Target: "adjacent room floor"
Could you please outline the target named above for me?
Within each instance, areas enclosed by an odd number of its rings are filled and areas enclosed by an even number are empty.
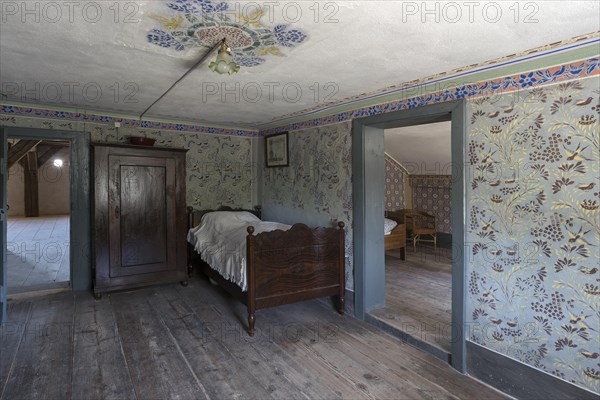
[[[174,284],[106,295],[96,302],[90,293],[64,293],[9,302],[8,321],[3,327],[0,364],[1,399],[28,398],[62,398],[66,399],[135,398],[277,398],[282,399],[305,398],[492,399],[504,398],[500,393],[454,370],[447,364],[385,333],[378,328],[349,316],[340,316],[324,302],[312,301],[257,311],[257,335],[252,339],[245,333],[246,307],[204,280],[194,279],[187,288]]]
[[[7,253],[9,294],[14,293],[68,284],[70,280],[69,244],[70,236],[69,215],[57,215],[55,216],[27,217],[9,217],[7,232]]]
[[[452,291],[451,262],[451,249],[438,248],[435,252],[432,246],[419,246],[415,253],[410,246],[406,252],[406,261],[400,260],[398,251],[386,251],[386,306],[369,313],[374,317],[396,329],[409,335],[416,339],[432,345],[449,354],[451,339],[451,295]]]

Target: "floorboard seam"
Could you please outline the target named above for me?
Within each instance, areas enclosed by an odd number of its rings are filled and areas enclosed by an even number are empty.
[[[183,352],[178,342],[168,326],[165,322],[160,313],[156,312],[156,311],[149,300],[146,301],[149,307],[155,311],[162,326],[165,328],[168,335],[171,339],[175,345],[175,347],[185,363],[195,380],[197,384],[202,391],[206,399],[212,399],[208,393],[193,369],[189,361]],[[165,299],[171,307],[170,301],[165,298]]]
[[[6,390],[8,386],[8,383],[13,372],[15,361],[16,363],[18,353],[21,347],[22,342],[28,325],[30,321],[32,310],[32,305],[29,301],[29,307],[27,313],[27,317],[25,321],[16,351],[14,353],[10,368],[4,386],[0,395],[0,399],[4,399]]]
[[[139,394],[137,386],[134,381],[132,377],[131,370],[131,366],[127,357],[125,353],[120,332],[119,333],[118,321],[110,295],[107,295],[107,300],[109,303],[112,316],[115,324],[114,326],[115,332],[114,332],[118,340],[120,350],[127,369],[127,373],[130,381],[135,393],[136,400],[141,398],[140,394]],[[100,300],[94,300],[97,301],[102,301]]]

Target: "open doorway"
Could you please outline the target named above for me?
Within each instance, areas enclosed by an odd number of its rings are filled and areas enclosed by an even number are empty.
[[[8,169],[7,192],[7,279],[9,295],[40,290],[68,288],[71,280],[70,245],[70,156],[71,150],[69,140],[30,139],[8,136],[7,165]]]
[[[438,348],[434,346],[420,346],[421,348],[449,361],[453,367],[462,372],[466,369],[466,339],[469,327],[465,323],[465,295],[464,259],[465,255],[464,218],[464,178],[462,164],[464,157],[464,136],[465,126],[464,101],[440,103],[376,115],[353,120],[352,133],[352,143],[354,258],[355,295],[354,300],[356,317],[385,328],[381,321],[369,314],[374,310],[385,307],[386,303],[384,235],[384,172],[385,168],[384,145],[384,131],[388,129],[448,121],[451,121],[452,193],[451,221],[452,231],[451,275],[452,279],[451,308],[450,357],[445,352],[437,353]],[[402,336],[409,342],[415,343],[407,336]]]
[[[452,227],[451,202],[452,180],[451,121],[384,129],[385,174],[384,193],[384,227],[388,228],[384,235],[385,259],[385,306],[371,311],[370,315],[391,328],[414,344],[431,352],[446,360],[450,360],[452,324]]]

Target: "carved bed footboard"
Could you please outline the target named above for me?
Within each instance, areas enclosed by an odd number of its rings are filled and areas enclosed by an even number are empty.
[[[255,310],[328,296],[338,296],[338,313],[344,314],[345,275],[344,222],[338,222],[338,228],[318,228],[312,229],[303,224],[296,224],[286,231],[279,230],[261,233],[255,236],[253,226],[248,227],[247,248],[248,299],[248,332],[252,336],[254,332]]]
[[[336,296],[338,300],[337,305],[338,312],[343,315],[345,302],[345,235],[343,222],[338,222],[338,228],[310,228],[303,224],[295,224],[288,231],[277,230],[254,235],[255,229],[252,225],[247,228],[246,247],[246,265],[247,291],[243,292],[240,287],[224,278],[216,271],[195,256],[190,244],[189,260],[190,272],[193,264],[200,267],[204,274],[216,281],[220,286],[247,306],[248,314],[248,334],[253,337],[256,318],[255,312],[261,309],[329,296]],[[190,229],[199,221],[197,213],[188,207]]]

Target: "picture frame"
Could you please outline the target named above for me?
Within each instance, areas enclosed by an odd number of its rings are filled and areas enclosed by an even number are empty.
[[[265,137],[265,155],[266,167],[270,168],[277,167],[285,167],[289,166],[289,152],[288,131],[276,134]]]

